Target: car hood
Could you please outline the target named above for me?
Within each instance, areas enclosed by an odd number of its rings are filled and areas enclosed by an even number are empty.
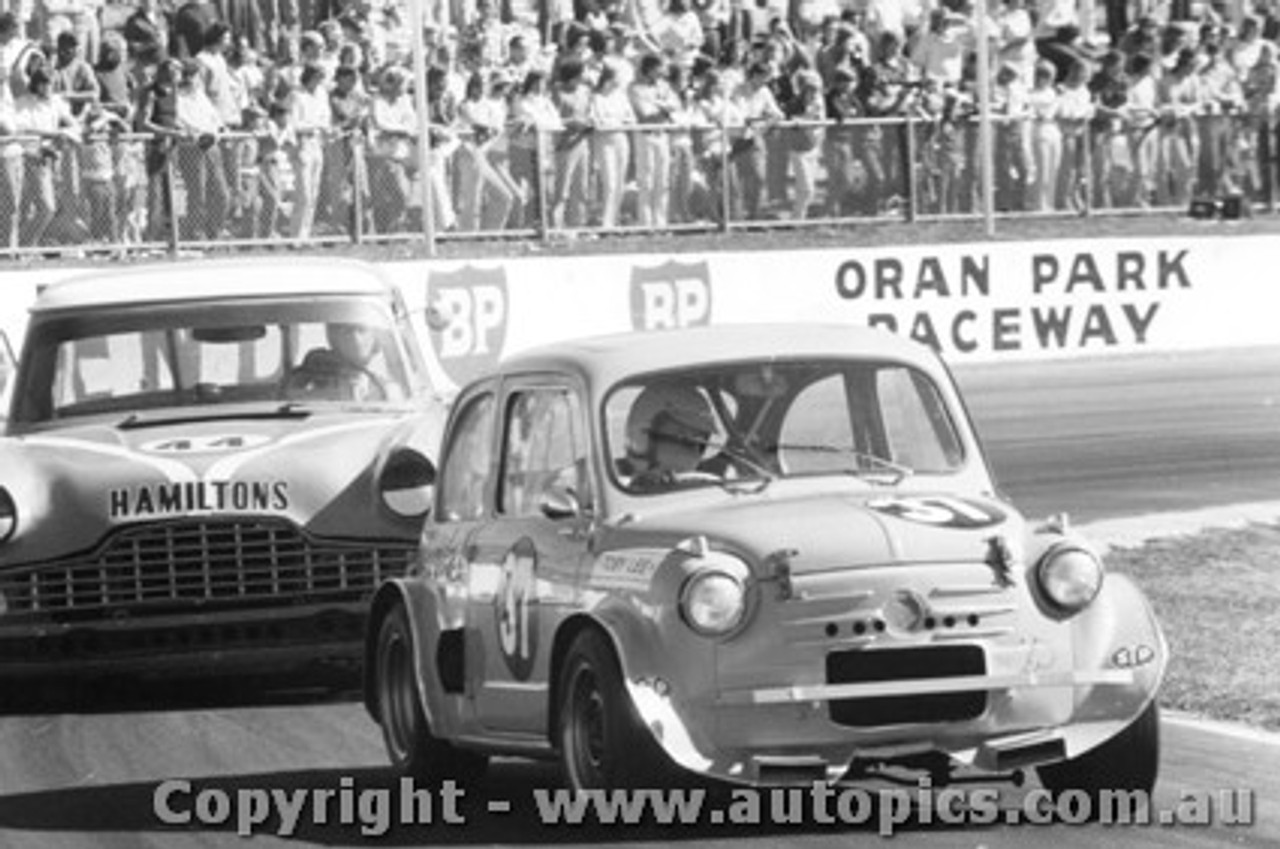
[[[391,447],[407,443],[432,459],[438,429],[419,426],[402,413],[384,415],[338,412],[286,418],[239,418],[208,421],[170,421],[154,426],[127,428],[101,424],[88,424],[0,439],[0,484],[9,490],[18,508],[18,534],[0,552],[3,561],[17,562],[91,548],[110,527],[128,523],[217,514],[262,515],[287,519],[320,534],[335,536],[400,536],[415,539],[417,530],[378,508],[375,474]]]
[[[1011,545],[1022,539],[1026,522],[1010,504],[990,497],[939,492],[887,492],[879,490],[861,493],[829,493],[782,496],[768,494],[741,496],[706,506],[650,512],[636,523],[634,530],[680,538],[703,536],[711,543],[732,546],[758,561],[786,550],[794,573],[901,564],[984,561],[990,554],[993,537],[1001,537]]]

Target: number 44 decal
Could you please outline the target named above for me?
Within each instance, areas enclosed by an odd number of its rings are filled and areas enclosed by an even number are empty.
[[[991,505],[952,496],[906,496],[875,499],[867,503],[870,508],[906,521],[942,527],[973,529],[986,527],[1001,523],[1005,518],[1005,513]]]

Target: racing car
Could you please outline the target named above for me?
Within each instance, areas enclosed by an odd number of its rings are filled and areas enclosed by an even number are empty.
[[[435,471],[431,458],[444,420],[444,403],[432,391],[401,294],[372,267],[361,263],[291,259],[168,264],[93,274],[51,284],[40,293],[31,310],[0,440],[0,680],[80,678],[123,673],[162,676],[234,675],[292,670],[358,669],[368,602],[380,582],[403,573],[416,548]]]
[[[493,754],[558,759],[571,788],[658,786],[681,775],[718,784],[780,785],[916,773],[941,786],[961,773],[1013,780],[1035,767],[1043,784],[1056,790],[1151,789],[1159,760],[1156,694],[1166,665],[1166,644],[1146,598],[1129,578],[1105,572],[1098,553],[1060,517],[1029,522],[998,490],[953,380],[934,351],[883,331],[847,326],[744,325],[584,339],[516,354],[459,394],[446,427],[434,504],[409,573],[386,581],[375,596],[367,634],[365,700],[397,769],[427,780],[480,778]]]

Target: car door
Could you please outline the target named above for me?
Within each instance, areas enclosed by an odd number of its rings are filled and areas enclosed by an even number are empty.
[[[476,629],[470,619],[468,596],[474,583],[472,561],[476,559],[475,538],[493,518],[493,486],[497,437],[495,430],[497,401],[495,381],[474,387],[456,402],[448,427],[438,473],[436,506],[424,527],[423,566],[435,583],[440,616],[427,619],[425,645],[436,645],[441,636],[437,628],[464,626],[463,660],[482,656],[486,633]],[[463,688],[468,697],[460,707],[460,720],[465,727],[474,724],[475,686],[469,681]],[[425,680],[437,680],[435,651],[427,651],[419,658]]]
[[[563,379],[530,377],[509,382],[504,388],[499,427],[500,435],[494,518],[475,536],[469,619],[485,636],[476,691],[480,723],[492,732],[541,735],[545,733],[551,646],[558,623],[574,609],[578,593],[574,580],[586,553],[591,506],[586,419],[578,390]]]

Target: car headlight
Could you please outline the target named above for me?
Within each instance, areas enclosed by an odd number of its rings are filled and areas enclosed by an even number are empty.
[[[7,489],[0,487],[0,544],[7,542],[13,535],[17,528],[18,521],[16,504]]]
[[[720,636],[731,632],[742,622],[746,612],[747,599],[745,586],[738,578],[717,569],[708,569],[697,572],[688,578],[681,592],[680,607],[686,623],[697,632],[710,636]]]
[[[393,453],[388,460],[379,479],[379,490],[383,502],[394,514],[408,518],[418,518],[424,516],[431,507],[435,477],[435,467],[427,458],[415,450],[404,448]]]
[[[1067,613],[1074,613],[1084,608],[1094,599],[1100,590],[1103,578],[1103,569],[1097,557],[1087,550],[1071,545],[1054,547],[1044,555],[1038,566],[1037,573],[1039,584],[1048,601],[1056,608]]]

